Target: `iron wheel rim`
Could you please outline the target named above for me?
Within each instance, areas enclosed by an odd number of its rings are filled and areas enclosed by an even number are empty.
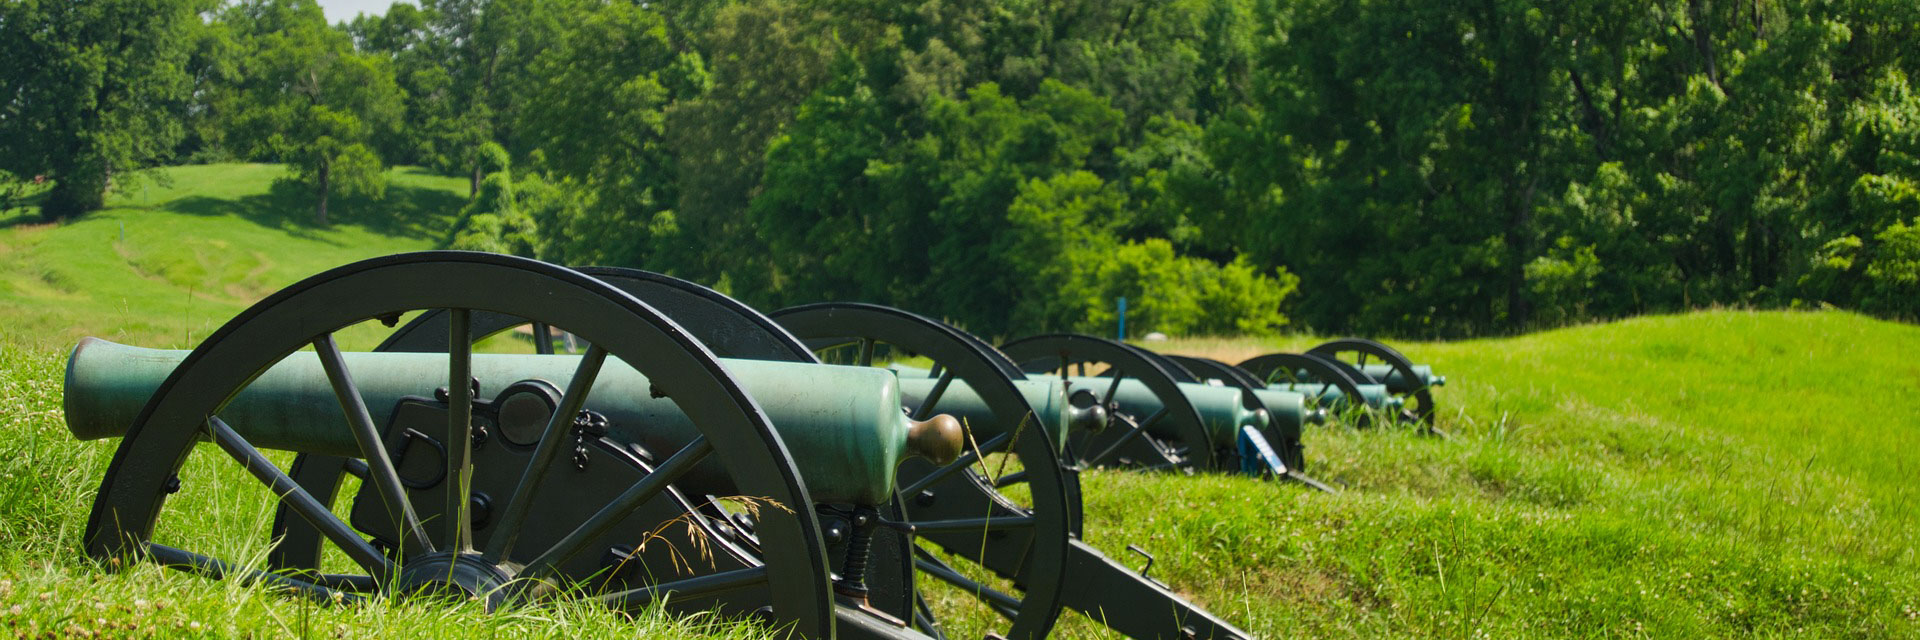
[[[163,547],[150,540],[165,500],[165,482],[183,465],[203,431],[219,436],[218,411],[256,376],[323,336],[356,323],[414,310],[438,308],[492,311],[548,318],[599,339],[606,352],[642,372],[672,370],[678,375],[658,377],[660,386],[692,420],[704,438],[717,442],[758,442],[761,446],[714,446],[711,454],[745,494],[803,506],[807,493],[785,447],[763,413],[711,354],[671,321],[634,297],[578,272],[533,260],[489,254],[439,251],[394,255],[350,264],[313,276],[270,296],[236,316],[195,348],[161,385],[128,430],[103,477],[84,535],[85,550],[96,558],[152,556]],[[787,559],[765,564],[764,577],[774,622],[808,637],[832,637],[834,620],[823,544],[810,510],[794,509],[792,518],[768,518],[760,529],[765,557]]]
[[[1018,611],[1005,635],[1010,638],[1045,638],[1063,609],[1061,593],[1066,584],[1065,560],[1069,537],[1078,535],[1080,519],[1076,484],[1043,427],[1038,427],[1038,414],[1012,383],[1027,377],[1005,356],[976,337],[931,318],[885,306],[860,303],[817,303],[782,309],[769,315],[816,351],[862,342],[887,344],[930,358],[952,373],[951,380],[964,382],[989,404],[996,415],[1022,415],[1021,421],[1035,420],[1036,428],[1021,432],[1004,447],[1020,456],[1033,504],[1024,510],[1034,518],[1032,543],[1026,554],[1024,591]],[[982,491],[999,497],[997,488],[982,482],[973,483]],[[929,404],[913,408],[917,413],[927,413],[939,402],[936,397]],[[912,504],[914,496],[902,495],[901,504]],[[912,508],[904,511],[912,524]]]

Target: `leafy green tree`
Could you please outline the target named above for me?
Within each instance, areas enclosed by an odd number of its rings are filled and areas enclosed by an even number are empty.
[[[401,113],[401,97],[387,60],[353,52],[348,34],[329,27],[314,0],[253,0],[230,7],[223,16],[248,55],[241,66],[230,124],[231,136],[246,156],[288,163],[292,181],[313,193],[316,224],[329,225],[328,204],[333,195],[384,194],[386,165],[375,149],[377,137],[391,133]]]
[[[1129,324],[1174,332],[1263,331],[1295,316],[1322,330],[1458,336],[1717,303],[1764,305],[1813,300],[1898,314],[1920,170],[1920,104],[1911,93],[1920,5],[1902,0],[1769,0],[1765,2],[1542,0],[1204,0],[1014,3],[755,0],[667,5],[590,0],[432,0],[349,28],[361,47],[389,59],[406,94],[405,134],[373,148],[472,178],[476,204],[460,242],[569,261],[637,264],[715,281],[764,306],[831,298],[879,300],[935,313],[987,333],[1098,326],[1111,321],[1111,297],[1127,295],[1138,315]],[[498,142],[521,169],[515,177],[483,180],[484,143]]]
[[[765,271],[764,253],[745,249],[762,244],[758,230],[746,219],[749,203],[762,184],[762,171],[769,144],[793,119],[804,100],[829,79],[838,44],[825,26],[825,16],[807,5],[782,1],[762,0],[722,6],[696,20],[704,26],[696,33],[711,73],[711,90],[668,106],[665,130],[676,166],[679,195],[675,213],[683,233],[708,243],[737,247],[742,250],[696,254],[676,266],[687,276],[708,277],[729,274],[750,279],[749,273]]]
[[[990,334],[1005,331],[1010,319],[1004,311],[1031,292],[1017,290],[992,248],[1004,228],[1008,208],[1025,180],[1079,168],[1097,151],[1105,151],[1121,116],[1087,92],[1051,82],[1025,104],[1004,95],[992,83],[974,87],[963,101],[933,95],[911,123],[895,117],[887,99],[860,82],[842,80],[807,101],[791,130],[769,150],[766,188],[753,203],[754,220],[763,228],[779,302],[825,299],[886,299],[955,319]],[[821,246],[860,246],[872,250],[820,253]]]
[[[394,135],[382,136],[375,144],[375,150],[383,159],[397,163],[428,164],[426,158],[431,156],[430,115],[445,108],[451,83],[446,68],[444,48],[429,29],[429,22],[438,14],[407,2],[394,2],[383,15],[361,13],[344,26],[356,51],[386,59],[391,66],[396,84],[403,94],[403,114]]]
[[[1527,322],[1524,267],[1537,254],[1536,210],[1557,179],[1552,158],[1562,141],[1548,134],[1560,125],[1551,106],[1563,100],[1550,38],[1562,17],[1521,2],[1308,1],[1265,10],[1258,48],[1261,63],[1247,104],[1210,123],[1208,144],[1223,190],[1215,197],[1228,211],[1208,233],[1233,234],[1258,265],[1286,265],[1304,277],[1308,292],[1298,310],[1314,326],[1456,334]]]
[[[1012,326],[1024,332],[1057,329],[1102,333],[1117,324],[1116,297],[1130,300],[1128,326],[1141,332],[1158,331],[1173,334],[1265,334],[1287,323],[1279,308],[1299,282],[1283,270],[1264,276],[1242,260],[1222,266],[1205,259],[1177,254],[1173,245],[1163,237],[1127,242],[1114,233],[1115,223],[1125,219],[1126,197],[1085,170],[1027,181],[1007,213],[1008,227],[998,238],[994,255],[1007,263],[1016,282]]]
[[[135,177],[137,171],[167,159],[186,132],[176,116],[191,87],[186,68],[193,31],[202,27],[196,15],[212,5],[204,0],[102,0],[88,3],[63,0],[13,0],[0,5],[0,76],[0,170],[20,176],[44,176],[54,182],[42,203],[41,214],[50,221],[84,214],[102,206],[108,187]]]
[[[1863,304],[1870,310],[1911,318],[1920,316],[1920,217],[1909,223],[1894,222],[1875,235],[1877,253],[1864,271],[1872,287]]]
[[[666,108],[677,99],[701,95],[710,84],[699,54],[677,50],[668,40],[665,22],[658,14],[626,2],[586,3],[556,47],[540,53],[531,70],[542,83],[528,96],[519,125],[545,158],[540,168],[551,172],[561,186],[581,195],[580,207],[565,209],[552,225],[540,225],[551,257],[568,262],[627,265],[686,263],[689,259],[656,260],[655,251],[696,251],[695,240],[681,237],[672,208],[678,200],[675,161],[665,132]]]
[[[488,160],[482,148],[487,142],[497,142],[520,160],[544,142],[521,132],[522,109],[548,80],[536,73],[532,66],[541,53],[560,45],[571,17],[587,12],[594,3],[583,0],[426,0],[424,7],[402,26],[380,25],[387,31],[405,34],[372,47],[393,57],[400,83],[407,94],[407,132],[417,161],[442,172],[468,176],[475,195]]]
[[[1128,296],[1138,310],[1132,326],[1177,332],[1267,330],[1284,322],[1278,308],[1293,285],[1284,271],[1261,277],[1244,262],[1226,266],[1178,253],[1164,238],[1123,238],[1138,220],[1126,191],[1101,179],[1089,167],[1112,166],[1112,145],[1123,126],[1122,114],[1088,91],[1048,80],[1026,101],[1006,96],[993,83],[973,87],[962,100],[929,95],[922,110],[908,118],[894,117],[889,98],[843,76],[806,103],[790,129],[769,150],[765,187],[752,206],[774,266],[772,305],[819,299],[885,300],[945,317],[988,335],[1057,329],[1102,330],[1111,325],[1113,297]],[[821,251],[819,247],[862,247],[857,251]]]
[[[480,192],[462,209],[446,243],[449,248],[536,257],[540,255],[540,238],[538,222],[522,205],[508,153],[497,144],[487,143],[481,148],[487,159],[485,166],[489,171],[483,180]],[[528,176],[534,182],[538,177]]]

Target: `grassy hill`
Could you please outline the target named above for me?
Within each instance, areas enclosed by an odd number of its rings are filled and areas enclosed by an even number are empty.
[[[1347,489],[1333,496],[1237,477],[1087,473],[1088,539],[1119,559],[1128,543],[1158,555],[1153,574],[1261,637],[1920,637],[1920,486],[1920,359],[1920,328],[1847,314],[1714,311],[1584,326],[1514,338],[1397,345],[1450,378],[1438,395],[1447,441],[1398,430],[1315,429],[1308,434],[1310,473]],[[110,211],[63,227],[0,222],[0,430],[0,635],[417,637],[750,636],[754,629],[644,615],[632,619],[587,606],[528,609],[504,615],[418,603],[318,607],[249,586],[211,581],[147,566],[112,573],[83,558],[75,545],[114,443],[71,441],[59,411],[65,350],[81,334],[152,346],[189,346],[258,296],[328,267],[371,255],[430,247],[464,194],[459,180],[397,171],[387,202],[343,202],[335,227],[312,227],[303,199],[270,187],[278,166],[229,165],[176,169],[173,187],[117,197]],[[1281,339],[1194,340],[1152,344],[1153,348],[1229,359],[1317,342],[1298,335]],[[1096,626],[1068,614],[1057,637],[1104,637]],[[215,500],[222,479],[209,477],[176,499]],[[266,504],[241,497],[231,517],[258,522]]]
[[[1147,490],[1169,505],[1246,505],[1206,515],[1173,508],[1147,518],[1146,527],[1183,552],[1185,577],[1224,609],[1246,599],[1261,627],[1313,636],[1400,635],[1447,637],[1698,636],[1920,637],[1920,489],[1914,485],[1920,455],[1920,328],[1850,314],[1716,311],[1642,318],[1512,338],[1401,346],[1414,360],[1431,363],[1451,381],[1439,394],[1442,424],[1457,437],[1443,441],[1396,433],[1322,429],[1310,441],[1314,475],[1345,484],[1351,491],[1336,497],[1265,491],[1228,478],[1176,483],[1116,474],[1095,475],[1093,508],[1114,519],[1140,520],[1127,496]],[[1294,337],[1276,341],[1194,341],[1165,345],[1168,351],[1234,356],[1275,346],[1301,350],[1317,341]]]
[[[42,224],[26,214],[0,221],[0,318],[7,320],[1,331],[15,343],[68,344],[87,334],[145,346],[189,347],[253,301],[302,278],[354,260],[435,246],[465,200],[466,181],[406,168],[392,169],[384,199],[337,198],[330,208],[332,226],[315,226],[311,197],[274,180],[287,174],[282,165],[222,164],[167,168],[168,184],[150,184],[110,196],[107,209],[66,225]]]

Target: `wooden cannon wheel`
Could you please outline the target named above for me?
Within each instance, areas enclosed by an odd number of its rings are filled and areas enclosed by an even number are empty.
[[[906,407],[917,419],[933,414],[951,383],[961,381],[990,407],[998,425],[1015,425],[995,437],[978,439],[977,451],[940,468],[917,460],[902,465],[898,478],[905,519],[958,559],[968,560],[1015,582],[1018,593],[1006,593],[975,581],[925,550],[915,550],[922,574],[953,585],[975,597],[1007,619],[1008,626],[998,632],[1009,638],[1044,638],[1061,612],[1068,538],[1078,533],[1079,513],[1077,481],[1063,465],[1034,408],[1013,384],[1027,377],[998,352],[972,336],[939,321],[889,307],[857,303],[819,303],[779,310],[770,315],[817,353],[848,351],[854,365],[873,366],[877,345],[932,359],[937,381],[919,406]],[[981,456],[1004,452],[1019,456],[1021,471],[992,479],[972,469]],[[932,635],[941,633],[924,597],[916,602],[916,624]],[[1024,483],[1030,497],[1024,504],[1012,501],[997,489]]]
[[[1352,402],[1343,418],[1358,428],[1373,424],[1375,408],[1368,405],[1360,391],[1360,384],[1372,384],[1371,379],[1350,366],[1315,355],[1291,353],[1274,353],[1251,358],[1236,365],[1267,385],[1290,383],[1306,389],[1310,398],[1317,398],[1329,390],[1337,390]]]
[[[597,529],[663,493],[675,479],[700,464],[718,465],[741,492],[783,505],[805,506],[807,498],[797,470],[765,415],[710,353],[673,322],[627,293],[573,270],[521,258],[461,252],[424,252],[384,257],[347,265],[304,280],[252,306],[205,340],[169,376],[128,429],[101,484],[85,533],[86,551],[99,558],[142,557],[205,575],[257,579],[329,600],[413,590],[436,574],[460,574],[465,583],[441,582],[501,601],[538,595],[540,582],[586,545]],[[647,376],[693,423],[700,435],[633,483],[617,501],[599,506],[576,530],[525,563],[511,562],[514,534],[531,530],[525,514],[550,465],[532,464],[503,504],[492,510],[494,531],[486,544],[476,547],[471,517],[450,517],[422,523],[415,512],[333,337],[333,332],[367,320],[395,321],[404,312],[445,309],[450,357],[446,389],[445,478],[462,488],[472,472],[470,316],[487,312],[530,318],[574,332],[592,343],[557,407],[580,407],[604,358],[616,358]],[[223,407],[261,373],[284,359],[319,357],[366,462],[367,482],[382,495],[390,530],[402,532],[400,548],[381,550],[275,465],[219,416]],[[352,560],[355,570],[341,575],[245,570],[237,562],[163,544],[151,538],[177,473],[200,439],[210,439],[264,485],[263,499],[276,499]],[[806,637],[831,638],[837,625],[825,548],[816,519],[808,508],[767,509],[755,528],[761,559],[741,569],[600,596],[614,602],[643,602],[666,592],[693,598],[717,592],[761,594],[771,621]],[[541,434],[536,460],[554,460],[563,421],[555,418]],[[445,512],[467,516],[468,502],[449,498]]]
[[[1430,388],[1420,383],[1410,359],[1392,347],[1373,340],[1358,338],[1342,338],[1310,348],[1307,353],[1332,360],[1360,370],[1369,364],[1384,364],[1404,383],[1389,388],[1390,392],[1409,400],[1403,410],[1405,418],[1417,422],[1430,432],[1437,433],[1434,428],[1436,406]]]
[[[1267,388],[1264,383],[1248,371],[1213,359],[1167,354],[1166,358],[1199,378],[1211,378],[1225,385],[1240,389],[1252,407],[1268,411],[1271,416],[1274,412],[1252,391]],[[1269,440],[1279,451],[1279,455],[1287,467],[1287,471],[1283,478],[1323,491],[1332,492],[1331,487],[1305,474],[1306,464],[1300,431],[1283,432],[1276,417],[1274,424],[1265,431]]]
[[[738,301],[703,286],[670,276],[634,269],[607,267],[585,267],[578,270],[632,294],[677,322],[720,357],[814,363],[818,362],[811,350],[774,321]],[[866,580],[872,607],[904,621],[919,618],[937,622],[937,613],[920,605],[914,586],[915,562],[911,538],[884,530],[875,537]],[[445,320],[428,314],[417,318],[387,338],[380,349],[403,351],[444,351],[447,338]],[[529,323],[526,319],[500,314],[476,314],[473,320],[475,340]],[[550,350],[552,327],[534,323],[536,349]],[[313,478],[318,483],[338,482],[338,471],[327,477],[322,456],[305,456],[321,471]],[[892,635],[889,629],[872,629],[869,623],[854,630],[854,635],[875,635],[860,631],[878,631],[880,635]],[[286,536],[313,536],[294,520]],[[837,560],[846,549],[829,541],[829,558]],[[1041,619],[1046,608],[1036,605],[1027,615],[1036,620]],[[1059,581],[1061,573],[1055,566],[1042,581]],[[896,504],[889,515],[895,517],[902,511]],[[1050,627],[1053,618],[1045,617],[1043,626]],[[738,527],[730,531],[736,535],[745,535]],[[841,615],[859,615],[850,609]]]
[[[1192,377],[1184,371],[1170,370],[1163,362],[1130,346],[1110,340],[1078,334],[1048,334],[1024,338],[1002,345],[1001,351],[1028,374],[1057,373],[1064,380],[1073,368],[1113,378],[1113,382],[1096,400],[1110,409],[1122,379],[1139,380],[1162,404],[1162,409],[1151,416],[1121,416],[1115,413],[1113,417],[1129,424],[1113,424],[1099,434],[1081,433],[1071,436],[1065,457],[1080,467],[1115,464],[1123,447],[1133,445],[1136,440],[1149,442],[1164,455],[1158,460],[1144,464],[1149,468],[1172,467],[1189,471],[1194,468],[1215,468],[1221,463],[1215,449],[1224,443],[1214,443],[1199,413],[1177,386],[1181,376]],[[1163,421],[1175,436],[1167,447],[1146,437],[1148,432]],[[1107,371],[1097,370],[1098,365],[1107,365]]]

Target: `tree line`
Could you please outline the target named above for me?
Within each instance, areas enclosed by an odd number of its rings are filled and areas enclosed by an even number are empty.
[[[285,163],[326,225],[329,196],[381,193],[386,166],[413,164],[469,179],[470,199],[445,244],[573,263],[641,266],[699,280],[766,307],[821,300],[870,300],[921,310],[990,335],[1113,327],[1115,297],[1127,296],[1129,328],[1180,334],[1265,332],[1290,323],[1326,331],[1452,337],[1710,305],[1836,306],[1910,318],[1920,312],[1920,112],[1910,79],[1920,62],[1920,6],[1908,0],[1054,0],[755,0],[669,4],[612,0],[424,0],[330,26],[312,0],[0,0],[0,159],[0,192],[50,180],[37,205],[52,220],[100,208],[105,191],[162,164],[243,160]]]

